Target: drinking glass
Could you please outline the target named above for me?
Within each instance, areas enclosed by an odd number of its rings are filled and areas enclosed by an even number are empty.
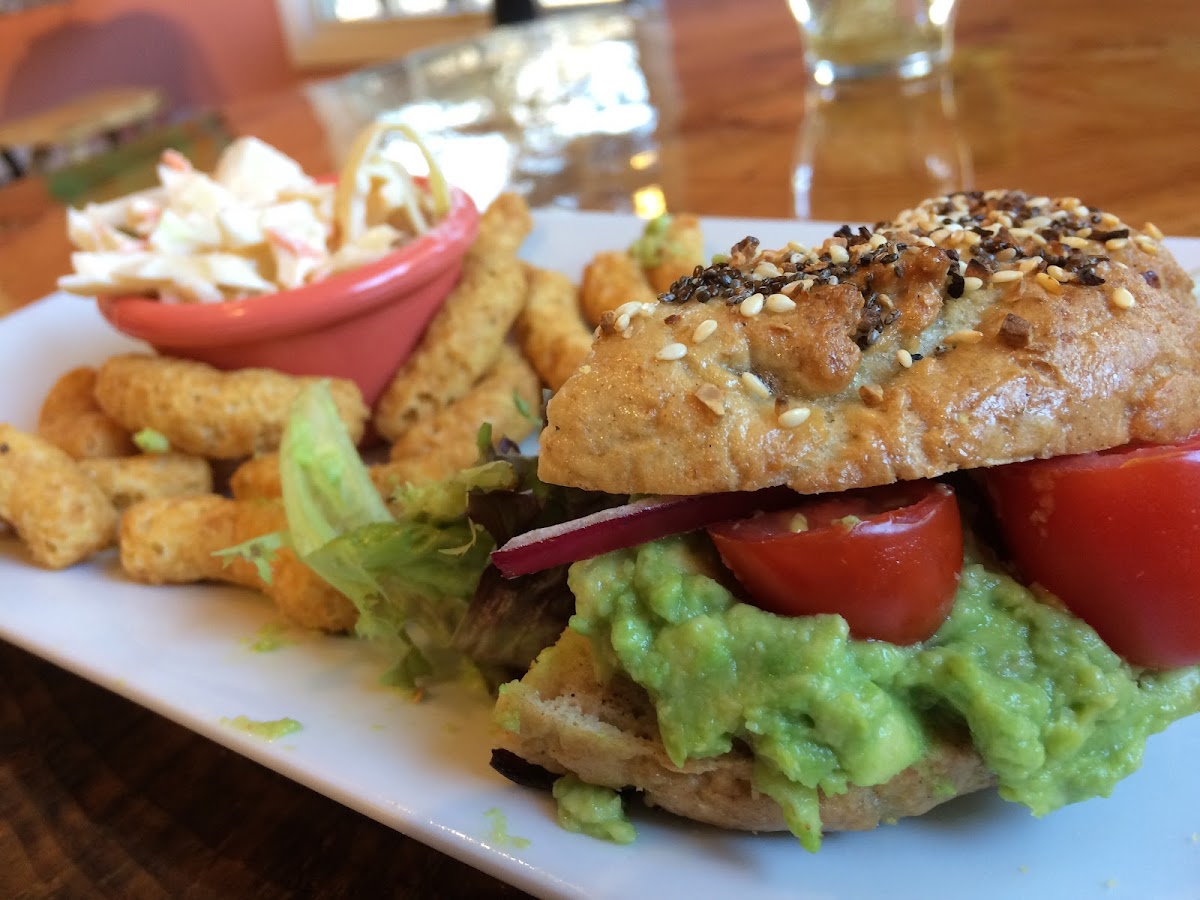
[[[953,22],[956,0],[789,0],[789,6],[803,32],[806,64],[812,77],[818,84],[827,85],[842,81],[882,76],[919,77],[929,74],[951,57],[953,46]]]

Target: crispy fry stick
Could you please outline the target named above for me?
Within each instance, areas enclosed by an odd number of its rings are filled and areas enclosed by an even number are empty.
[[[529,291],[525,308],[518,319],[516,331],[522,351],[542,380],[550,389],[556,391],[578,367],[591,351],[592,334],[580,317],[575,288],[567,276],[528,265]]]
[[[199,362],[140,354],[114,356],[99,368],[95,397],[104,411],[132,432],[148,427],[166,436],[172,448],[198,456],[221,459],[237,458],[277,449],[292,402],[304,386],[316,379],[296,377],[265,369],[246,369],[224,372]],[[330,379],[330,388],[342,419],[355,442],[361,438],[367,414],[359,389],[350,380]]]
[[[230,490],[236,500],[267,499],[275,499],[282,496],[282,491],[278,453],[268,453],[246,460],[233,472],[229,482]]]
[[[57,570],[71,565],[110,545],[116,534],[117,512],[104,494],[65,452],[40,437],[22,432],[8,424],[0,423],[0,519],[11,523],[26,546],[34,563]]]
[[[182,496],[211,493],[213,486],[212,469],[204,458],[179,454],[145,454],[136,456],[79,460],[78,466],[96,483],[119,511],[137,502],[155,497]]]
[[[260,589],[270,597],[285,617],[300,626],[341,633],[352,628],[358,616],[353,604],[309,569],[288,549],[277,550],[271,561],[272,582],[264,584],[252,562],[237,557],[226,564],[212,553],[284,528],[285,518],[281,504],[263,501],[237,501],[210,494],[187,497],[157,498],[132,505],[123,515],[120,532],[120,555],[123,568],[132,579],[151,584],[223,581]]]
[[[431,323],[416,350],[396,374],[379,401],[374,417],[375,428],[389,440],[397,440],[420,419],[430,416],[462,397],[495,362],[501,345],[524,304],[526,287],[525,272],[515,254],[532,225],[524,200],[514,195],[501,195],[483,215],[478,236],[465,257],[460,280]]]
[[[584,270],[579,299],[580,307],[587,321],[593,326],[598,326],[604,313],[615,309],[626,302],[635,301],[641,303],[653,302],[656,297],[637,261],[628,253],[623,251],[604,251],[597,254]]]
[[[695,215],[677,214],[670,217],[663,244],[663,252],[657,263],[646,270],[647,279],[656,295],[669,291],[673,282],[679,278],[691,274],[696,266],[704,263],[703,236],[699,219]]]
[[[105,414],[95,399],[96,369],[89,367],[79,367],[64,374],[53,386],[47,395],[40,410],[37,427],[38,434],[76,459],[125,456],[137,452],[129,432]]]
[[[530,433],[537,424],[518,409],[514,397],[520,397],[530,410],[537,410],[540,398],[540,384],[536,374],[514,348],[504,345],[494,368],[462,398],[429,418],[420,421],[392,446],[389,463],[371,468],[372,477],[381,493],[388,496],[397,485],[412,481],[438,480],[475,464],[478,454],[476,438],[480,425],[486,421],[492,424],[494,441],[504,436],[518,441]]]

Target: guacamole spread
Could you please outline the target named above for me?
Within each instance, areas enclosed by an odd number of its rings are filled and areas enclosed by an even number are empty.
[[[818,792],[843,793],[850,784],[878,785],[923,758],[931,719],[950,715],[966,723],[980,756],[997,776],[1001,795],[1042,815],[1068,803],[1105,794],[1140,765],[1145,739],[1176,719],[1200,711],[1200,667],[1161,672],[1131,669],[1087,625],[1005,576],[967,559],[951,615],[934,637],[913,647],[850,639],[845,621],[839,616],[780,617],[739,602],[714,577],[720,566],[707,539],[696,535],[670,538],[574,564],[569,579],[578,606],[570,626],[590,638],[600,664],[623,670],[646,689],[655,705],[665,749],[674,763],[728,752],[737,738],[754,751],[754,787],[778,801],[790,828],[808,850],[820,844]]]
[[[574,775],[569,774],[554,781],[552,792],[557,804],[558,824],[564,829],[621,844],[632,843],[636,835],[633,825],[625,815],[620,796],[613,789],[587,784]]]

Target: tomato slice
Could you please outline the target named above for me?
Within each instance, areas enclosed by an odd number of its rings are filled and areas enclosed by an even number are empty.
[[[1026,578],[1058,596],[1070,610],[1094,628],[1111,649],[1138,666],[1168,668],[1200,663],[1200,434],[1176,445],[1130,446],[1109,451],[1016,464],[988,470],[984,477],[1011,555]]]
[[[951,487],[931,482],[915,482],[817,497],[788,510],[723,523],[708,530],[724,562],[746,589],[753,604],[781,615],[842,614],[854,636],[908,645],[931,636],[948,615],[958,583],[963,553],[962,529],[957,504]]]

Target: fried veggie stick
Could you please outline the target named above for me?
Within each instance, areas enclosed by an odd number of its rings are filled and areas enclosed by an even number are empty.
[[[137,502],[156,497],[184,496],[211,493],[213,488],[212,470],[206,459],[182,454],[147,454],[136,456],[79,460],[78,466],[96,483],[119,512]]]
[[[649,303],[655,301],[656,296],[639,264],[630,253],[622,251],[603,251],[595,255],[584,271],[579,298],[580,307],[584,316],[592,326],[599,326],[604,313],[614,310],[627,302]]]
[[[669,215],[656,253],[644,262],[647,278],[656,295],[669,291],[673,282],[682,277],[691,274],[696,266],[704,264],[703,236],[699,219],[695,215]]]
[[[282,489],[278,453],[267,453],[246,460],[234,471],[229,480],[230,491],[236,500],[266,499],[276,499],[282,497]]]
[[[350,631],[358,616],[353,604],[309,569],[287,548],[276,549],[270,561],[270,582],[263,581],[254,562],[237,556],[227,562],[213,553],[280,530],[287,526],[282,504],[265,501],[239,501],[209,494],[200,496],[150,499],[131,506],[122,517],[120,532],[120,559],[125,572],[136,581],[152,584],[222,581],[260,589],[271,598],[284,617],[296,624],[329,632]]]
[[[389,463],[371,468],[371,476],[380,492],[387,496],[401,483],[442,479],[477,463],[478,454],[477,436],[481,423],[491,422],[494,440],[506,437],[518,441],[528,435],[538,424],[529,411],[538,409],[540,397],[540,383],[536,374],[520,354],[509,345],[502,345],[501,354],[493,369],[462,398],[429,418],[421,420],[392,446]]]
[[[232,459],[277,449],[293,400],[313,378],[297,377],[266,369],[246,369],[224,372],[202,363],[161,356],[127,354],[111,358],[99,368],[95,392],[98,403],[105,412],[131,432],[149,428],[164,435],[172,448],[194,455],[218,459]],[[330,379],[330,391],[353,441],[361,439],[368,413],[357,385],[344,379]]]
[[[0,519],[12,525],[35,563],[46,568],[61,569],[80,561],[112,543],[117,531],[117,512],[108,499],[67,453],[40,437],[25,433],[8,424],[0,423]]]
[[[528,265],[527,269],[529,288],[526,305],[517,322],[516,332],[522,351],[546,386],[555,392],[579,366],[591,350],[592,334],[580,317],[575,287],[568,278],[560,273]]]
[[[412,356],[401,367],[379,400],[373,420],[377,431],[391,441],[397,440],[420,419],[429,417],[465,395],[496,360],[505,336],[515,321],[525,301],[526,285],[525,272],[515,253],[533,225],[524,201],[516,195],[502,195],[483,213],[478,236],[465,257],[459,282],[436,314]]]
[[[84,366],[71,370],[58,379],[45,398],[38,417],[37,432],[43,438],[77,459],[126,456],[135,453],[136,449],[128,431],[104,413],[95,398],[96,369]]]

